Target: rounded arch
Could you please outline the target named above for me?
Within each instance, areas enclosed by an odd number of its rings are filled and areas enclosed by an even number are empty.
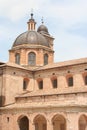
[[[23,115],[22,115],[18,118],[18,122],[19,130],[29,130],[29,120],[27,116]]]
[[[29,52],[28,55],[28,64],[33,66],[36,65],[36,53],[34,52]]]
[[[34,53],[37,55],[37,51],[36,51],[34,49],[31,51],[32,50],[28,50],[26,53],[26,57],[27,57],[29,53],[33,52]]]
[[[35,125],[35,130],[47,130],[47,121],[45,117],[43,115],[39,114],[35,116],[33,121]]]
[[[45,116],[43,114],[39,114],[35,116],[33,120],[34,123],[35,121],[36,120],[39,118],[42,118],[47,121]]]
[[[87,128],[87,116],[85,114],[81,114],[83,115],[80,115],[78,122],[79,128],[79,130],[86,130]]]
[[[52,121],[53,126],[53,130],[58,130],[58,129],[62,130],[66,130],[66,120],[64,116],[59,114],[57,114],[53,116]]]

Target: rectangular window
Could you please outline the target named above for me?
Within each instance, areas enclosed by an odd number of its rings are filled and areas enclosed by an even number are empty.
[[[38,85],[39,83],[39,89],[43,89],[43,81],[41,81],[43,80],[39,81]]]
[[[87,85],[87,76],[85,76],[85,85]]]
[[[68,80],[68,86],[71,87],[73,86],[73,77],[69,77]]]
[[[57,79],[55,79],[53,80],[52,81],[53,88],[57,88]]]

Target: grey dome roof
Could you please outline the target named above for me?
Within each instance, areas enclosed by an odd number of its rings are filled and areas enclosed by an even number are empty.
[[[49,34],[48,32],[48,28],[44,25],[43,24],[38,27],[37,32],[41,32]]]
[[[35,45],[33,44],[37,45],[41,45],[49,47],[49,45],[45,37],[39,33],[35,31],[28,31],[26,32],[25,32],[19,35],[16,39],[13,44],[13,47],[24,44],[30,44]]]

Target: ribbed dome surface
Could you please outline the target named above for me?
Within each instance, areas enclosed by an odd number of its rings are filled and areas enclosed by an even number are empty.
[[[49,47],[49,45],[47,41],[44,36],[35,31],[29,31],[25,32],[21,34],[18,36],[13,44],[13,47],[24,44],[30,44],[41,45]]]
[[[42,24],[42,25],[39,26],[37,30],[37,32],[43,32],[48,34],[48,30],[46,26]]]

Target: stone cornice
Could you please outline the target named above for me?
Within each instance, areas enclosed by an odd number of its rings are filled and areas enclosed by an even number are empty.
[[[25,44],[17,46],[16,46],[9,50],[10,52],[13,51],[14,53],[15,50],[24,49],[44,49],[48,51],[52,51],[55,52],[49,47],[48,47],[40,45],[30,45]]]
[[[42,112],[44,113],[45,112],[49,113],[56,112],[62,112],[71,113],[75,113],[84,112],[82,111],[87,112],[87,106],[85,105],[73,105],[73,104],[70,106],[63,106],[65,105],[59,106],[53,106],[49,105],[46,107],[47,106],[43,107],[45,106],[33,107],[25,107],[27,108],[19,107],[10,108],[6,107],[0,108],[0,112],[1,114],[5,114],[6,113],[7,114],[8,113],[12,114],[13,112],[13,114],[24,113],[24,112],[27,113]]]

